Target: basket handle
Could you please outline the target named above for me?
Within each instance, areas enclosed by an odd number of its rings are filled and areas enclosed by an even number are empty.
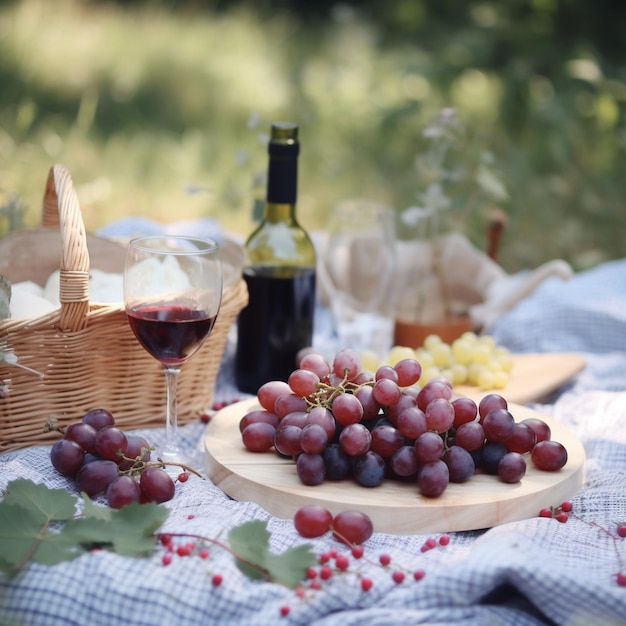
[[[61,249],[59,299],[61,304],[60,317],[60,329],[74,331],[86,328],[89,309],[89,274],[90,262],[87,244],[86,233],[78,200],[70,174],[64,166],[57,164],[50,168],[43,203],[43,226],[48,227],[58,227],[61,235]]]

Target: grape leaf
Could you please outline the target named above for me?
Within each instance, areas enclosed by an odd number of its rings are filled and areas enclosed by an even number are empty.
[[[74,518],[77,498],[64,490],[54,490],[21,478],[8,484],[4,500],[0,502],[0,571],[13,576],[30,560],[47,565],[54,565],[63,561],[74,559],[93,547],[102,547],[127,556],[143,556],[153,552],[155,545],[154,532],[162,525],[169,513],[168,509],[155,503],[139,504],[135,503],[116,510],[96,506],[84,493],[84,517]]]
[[[77,498],[63,489],[51,489],[42,484],[38,484],[26,479],[16,479],[7,485],[3,503],[17,505],[34,513],[38,512],[45,519],[60,521],[71,519],[75,514]]]
[[[307,569],[316,563],[316,558],[309,544],[291,548],[280,554],[272,553],[269,548],[270,533],[267,529],[267,524],[260,520],[253,520],[231,529],[227,536],[231,548],[235,554],[237,567],[247,576],[252,579],[269,579],[289,587],[293,588],[305,578]]]
[[[83,493],[85,501],[85,517],[69,521],[63,531],[72,535],[75,541],[85,546],[106,548],[127,556],[144,556],[151,553],[155,547],[154,532],[163,524],[169,513],[168,509],[155,503],[132,503],[119,509],[109,509],[94,505],[88,497]]]
[[[53,522],[68,520],[73,517],[77,499],[63,490],[48,489],[45,485],[39,485],[24,479],[18,479],[8,484],[3,501],[0,504],[0,571],[13,575],[30,559],[49,564],[53,564],[74,558],[83,552],[81,547],[48,529]]]

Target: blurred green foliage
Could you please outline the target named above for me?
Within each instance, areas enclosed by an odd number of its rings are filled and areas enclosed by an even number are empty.
[[[400,212],[415,204],[419,186],[417,162],[427,143],[421,132],[444,106],[456,106],[468,132],[468,157],[488,151],[506,184],[510,198],[502,206],[509,218],[499,260],[511,272],[560,256],[579,269],[626,254],[623,220],[626,191],[626,60],[621,42],[626,25],[626,4],[615,0],[482,0],[374,0],[351,4],[322,1],[210,1],[0,0],[0,209],[0,233],[8,230],[7,203],[26,208],[24,224],[37,224],[48,166],[60,161],[72,171],[87,228],[93,230],[120,217],[143,214],[165,222],[207,215],[244,234],[251,229],[251,207],[263,192],[264,140],[272,120],[286,117],[300,123],[302,143],[299,214],[305,227],[323,228],[330,205],[342,197],[361,196],[387,202]],[[484,226],[491,207],[487,202],[465,217],[464,227],[477,245],[485,246]],[[471,189],[460,182],[456,190],[461,206]]]

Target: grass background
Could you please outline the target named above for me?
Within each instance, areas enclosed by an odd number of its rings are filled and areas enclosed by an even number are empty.
[[[387,202],[399,212],[414,204],[421,185],[415,162],[426,145],[421,131],[443,106],[456,106],[468,130],[468,155],[488,149],[507,186],[510,199],[501,205],[509,217],[499,260],[511,273],[560,256],[580,270],[625,255],[624,200],[626,196],[626,60],[621,42],[626,23],[626,9],[611,0],[510,0],[506,2],[436,0],[391,0],[349,4],[320,2],[121,2],[86,0],[0,0],[0,234],[39,223],[44,185],[50,164],[62,162],[73,175],[87,228],[91,231],[123,216],[141,215],[165,222],[208,215],[243,235],[251,230],[253,202],[262,197],[266,158],[264,142],[272,120],[289,119],[301,124],[299,216],[308,229],[323,228],[330,208],[341,197],[360,196]],[[477,245],[485,246],[484,225],[492,204],[476,203],[463,224]],[[461,183],[451,191],[462,206],[472,192]]]

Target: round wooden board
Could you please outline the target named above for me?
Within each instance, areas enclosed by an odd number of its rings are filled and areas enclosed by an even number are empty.
[[[477,474],[464,484],[450,484],[442,496],[435,498],[423,498],[414,484],[387,480],[376,488],[365,488],[350,480],[337,482],[327,481],[317,486],[305,486],[299,480],[293,460],[279,457],[275,452],[254,453],[244,449],[239,430],[239,421],[244,414],[255,408],[260,408],[256,399],[249,399],[229,406],[216,413],[207,427],[204,438],[206,470],[212,481],[234,500],[255,502],[277,517],[291,519],[299,508],[310,503],[326,506],[333,514],[347,510],[358,510],[370,515],[376,531],[400,535],[475,530],[537,516],[541,508],[557,505],[573,496],[583,483],[585,455],[582,443],[567,427],[522,405],[508,404],[517,421],[530,417],[539,417],[550,425],[553,439],[562,443],[568,449],[568,464],[558,472],[542,472],[533,467],[529,459],[527,473],[521,482],[513,485],[503,483],[493,476]]]

